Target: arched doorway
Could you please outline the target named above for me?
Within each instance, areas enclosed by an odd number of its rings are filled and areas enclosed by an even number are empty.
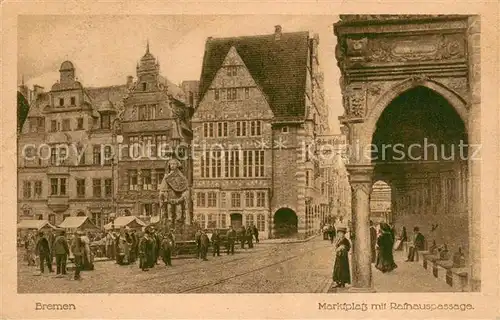
[[[274,217],[274,237],[279,238],[291,237],[295,235],[298,231],[298,218],[296,214],[292,209],[288,208],[280,208],[275,212]]]
[[[410,232],[416,225],[425,236],[429,246],[435,240],[438,246],[446,244],[452,255],[461,248],[463,253],[468,251],[468,223],[466,186],[468,165],[467,161],[468,149],[467,144],[468,138],[465,124],[455,108],[441,95],[435,91],[423,86],[417,86],[402,93],[390,102],[378,118],[372,140],[374,146],[372,154],[372,164],[374,164],[374,176],[389,181],[393,187],[393,221],[399,231],[404,227]]]
[[[242,227],[243,222],[243,218],[241,213],[231,213],[230,216],[230,222],[234,229],[237,230]]]

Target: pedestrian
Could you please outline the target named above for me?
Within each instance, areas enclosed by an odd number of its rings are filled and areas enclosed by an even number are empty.
[[[92,253],[90,247],[90,243],[91,241],[88,232],[82,232],[81,240],[84,245],[84,253],[82,256],[82,266],[83,266],[82,270],[88,270],[86,271],[94,270],[94,266],[92,260]]]
[[[173,240],[173,236],[172,238],[170,231],[163,236],[162,245],[162,259],[164,262],[166,266],[172,266],[171,259],[172,250],[174,245]]]
[[[215,255],[220,256],[220,235],[218,229],[215,229],[213,235],[212,233],[211,239],[213,251],[213,255],[215,258]]]
[[[32,233],[28,233],[25,244],[27,260],[28,262],[28,266],[32,266],[36,265],[36,255],[35,251],[36,243],[34,236]]]
[[[203,230],[201,233],[200,239],[201,249],[201,257],[203,261],[208,261],[207,256],[208,248],[210,241],[207,234],[206,235],[207,230]]]
[[[251,226],[248,226],[246,230],[246,237],[248,242],[248,246],[249,248],[253,248],[253,234]]]
[[[376,261],[376,268],[384,273],[394,270],[397,266],[394,261],[393,252],[394,241],[392,235],[391,228],[388,224],[384,223],[380,223],[380,234],[377,239],[378,255]]]
[[[55,256],[56,262],[56,276],[61,276],[66,275],[66,264],[69,253],[69,247],[65,232],[66,231],[62,230],[59,235],[55,238],[53,248],[53,252]]]
[[[333,280],[335,283],[335,287],[345,287],[346,284],[350,284],[350,277],[349,262],[348,253],[351,246],[349,241],[345,236],[347,229],[344,227],[339,227],[337,230],[337,240],[335,246],[335,259],[333,271]]]
[[[52,262],[49,242],[43,232],[39,232],[39,237],[37,241],[36,246],[35,252],[36,252],[39,258],[40,273],[43,274],[44,272],[44,264],[46,263],[50,274],[51,273],[53,272],[52,265],[51,260]]]
[[[371,255],[371,261],[372,263],[376,263],[377,256],[376,252],[377,238],[377,231],[373,223],[374,222],[370,220],[370,245],[371,251],[370,249]]]
[[[243,249],[245,248],[246,236],[246,230],[244,226],[241,226],[239,233],[240,242],[241,246],[241,249]]]
[[[417,227],[414,227],[414,231],[413,242],[410,244],[408,256],[406,262],[412,262],[416,259],[418,262],[419,256],[418,251],[420,250],[424,250],[424,246],[425,238],[419,230],[419,227],[415,226]]]
[[[197,249],[197,257],[198,259],[201,258],[201,231],[202,230],[198,229],[195,234],[195,238]]]
[[[131,230],[133,231],[129,232],[130,240],[131,243],[129,252],[129,261],[132,265],[136,260],[137,254],[137,239],[136,235],[135,230]]]
[[[232,224],[229,228],[229,230],[227,233],[227,253],[229,256],[230,252],[233,256],[234,254],[234,250],[236,238],[236,231],[234,230]]]
[[[71,248],[71,253],[72,251],[74,257],[75,271],[73,280],[81,280],[81,276],[80,273],[83,267],[83,255],[85,254],[84,249],[85,251],[84,244],[81,238],[82,234],[81,231],[77,231],[72,241]]]
[[[259,243],[259,232],[258,228],[254,225],[252,223],[253,229],[253,233],[255,237],[255,242],[258,243]]]

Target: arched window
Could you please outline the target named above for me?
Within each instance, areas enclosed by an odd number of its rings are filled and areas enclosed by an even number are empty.
[[[257,225],[258,230],[262,232],[265,231],[265,215],[263,214],[258,214],[257,217]]]
[[[254,224],[254,215],[252,214],[247,214],[246,217],[246,226],[250,226],[250,225]]]

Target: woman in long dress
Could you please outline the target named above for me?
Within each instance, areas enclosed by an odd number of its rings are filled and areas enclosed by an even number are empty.
[[[394,270],[397,266],[394,261],[393,252],[393,248],[394,242],[390,226],[385,223],[380,223],[380,233],[377,239],[378,255],[377,257],[376,268],[384,273]]]
[[[345,287],[345,284],[350,284],[351,282],[349,266],[349,262],[348,253],[351,246],[349,241],[345,237],[346,232],[346,228],[340,227],[337,231],[337,240],[335,244],[335,261],[333,271],[333,280],[335,283],[335,287]]]

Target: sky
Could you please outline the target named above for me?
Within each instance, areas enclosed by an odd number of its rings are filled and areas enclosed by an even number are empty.
[[[338,16],[298,15],[156,15],[117,16],[107,15],[25,15],[18,18],[18,84],[24,76],[24,83],[31,87],[35,84],[43,86],[47,92],[59,78],[59,67],[64,60],[71,60],[75,66],[77,79],[85,86],[90,87],[124,84],[128,75],[136,76],[135,71],[136,64],[145,52],[146,44],[149,40],[151,53],[160,60],[160,73],[173,82],[178,84],[185,80],[199,80],[201,72],[206,37],[227,37],[274,33],[274,25],[281,25],[283,32],[308,31],[320,34],[319,54],[320,64],[325,77],[325,101],[328,105],[331,133],[339,133],[338,116],[343,114],[342,102],[339,84],[340,71],[336,65],[335,52],[336,38],[333,33],[333,24],[338,20]]]

